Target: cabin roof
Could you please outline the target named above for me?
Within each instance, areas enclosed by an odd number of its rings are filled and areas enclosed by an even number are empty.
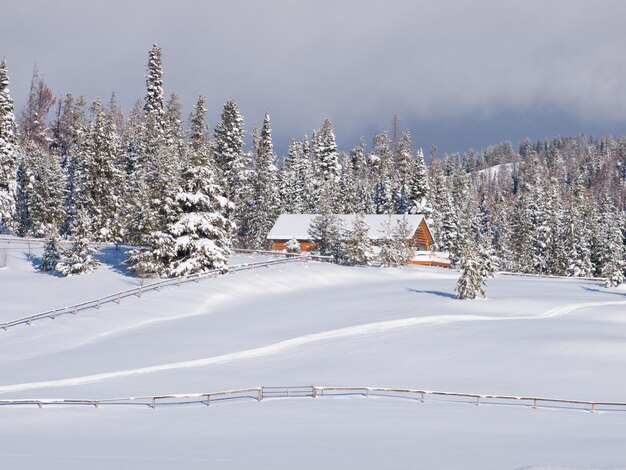
[[[319,214],[281,214],[267,236],[267,240],[289,240],[293,238],[300,240],[310,240],[308,232],[312,219]],[[389,234],[385,232],[386,224],[389,221],[392,230],[399,221],[406,217],[412,236],[416,231],[424,218],[423,214],[393,214],[389,215],[383,214],[365,214],[363,218],[368,227],[368,235],[369,239],[374,240],[388,238]],[[342,223],[345,229],[350,229],[354,219],[358,216],[355,214],[342,214],[338,216]]]

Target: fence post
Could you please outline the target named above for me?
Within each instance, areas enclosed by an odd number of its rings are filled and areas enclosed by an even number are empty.
[[[370,389],[368,388],[364,389],[366,390],[366,398],[369,398]]]
[[[259,401],[263,400],[263,388],[259,388],[257,394],[257,401]]]
[[[29,326],[32,324],[32,318],[30,317],[28,317],[27,322]]]
[[[56,309],[52,311],[52,314],[50,318],[54,320],[56,319]]]
[[[152,402],[151,406],[154,410],[156,407],[156,397],[152,397]]]
[[[419,392],[421,393],[421,400],[420,400],[423,404],[425,400],[425,392],[421,391],[423,392]]]
[[[206,401],[206,406],[209,407],[210,405],[210,394],[206,394],[207,402]]]
[[[117,296],[117,304],[119,305],[121,302],[121,296],[119,293]]]
[[[77,306],[73,306],[72,314],[75,315],[77,314]]]
[[[594,403],[592,403],[591,406],[591,412],[593,413],[595,412],[595,408],[596,404]]]
[[[314,386],[312,386],[312,396],[313,398],[317,398],[317,388]]]
[[[480,402],[480,396],[476,396],[476,406],[479,406]]]
[[[138,292],[138,297],[141,298],[142,294],[142,287],[140,284]]]
[[[98,298],[96,307],[99,311],[100,307],[100,303],[101,299],[99,299]]]
[[[537,409],[537,399],[535,399],[537,398],[533,399],[533,409]]]

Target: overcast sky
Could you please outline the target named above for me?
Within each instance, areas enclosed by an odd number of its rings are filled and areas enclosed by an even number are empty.
[[[248,131],[269,111],[277,153],[283,154],[289,141],[319,127],[327,116],[334,122],[340,149],[349,150],[362,134],[369,140],[374,132],[389,128],[395,113],[402,127],[410,128],[416,145],[429,149],[433,143],[442,151],[461,151],[507,140],[547,138],[559,135],[622,135],[626,124],[625,2],[564,0],[520,1],[315,0],[211,1],[108,0],[95,2],[80,0],[1,0],[0,55],[7,57],[13,97],[19,110],[26,98],[34,62],[55,94],[73,93],[107,100],[114,90],[125,110],[144,95],[146,55],[153,42],[162,46],[165,93],[177,92],[189,114],[198,94],[207,96],[208,124],[214,127],[225,101],[232,98],[239,103]]]

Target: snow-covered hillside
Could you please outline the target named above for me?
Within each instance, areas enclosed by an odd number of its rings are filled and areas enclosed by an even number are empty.
[[[415,266],[403,269],[354,268],[312,262],[288,264],[202,280],[88,311],[0,331],[0,399],[53,398],[103,398],[214,391],[265,385],[376,386],[624,402],[626,355],[626,290],[604,288],[599,281],[505,277],[489,280],[486,300],[460,301],[453,297],[457,271]],[[579,409],[457,403],[450,401],[352,397],[220,401],[208,409],[200,404],[156,407],[120,405],[86,406],[0,406],[0,464],[5,468],[284,468],[295,465],[301,468],[517,468],[539,466],[613,467],[625,464],[626,410],[590,413]],[[11,250],[7,269],[0,270],[1,321],[138,285],[123,268],[119,252],[101,252],[102,266],[94,274],[62,279],[34,271],[33,262],[20,250]],[[256,260],[251,256],[237,256],[231,263]]]

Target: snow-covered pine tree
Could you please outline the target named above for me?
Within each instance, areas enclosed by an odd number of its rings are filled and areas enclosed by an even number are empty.
[[[46,150],[33,145],[32,149],[37,153],[28,160],[34,164],[32,171],[32,180],[30,184],[30,194],[27,200],[28,207],[27,211],[29,224],[29,233],[36,237],[42,237],[48,234],[58,234],[65,220],[66,214],[64,205],[66,184],[63,172],[57,156],[51,154]]]
[[[122,183],[124,179],[120,164],[122,159],[119,138],[112,115],[105,116],[101,108],[101,103],[98,98],[93,104],[93,122],[88,132],[81,143],[75,175],[75,204],[85,210],[92,225],[87,228],[88,239],[102,241],[118,241],[122,239],[125,227],[121,226],[121,199]]]
[[[569,265],[567,269],[567,275],[577,277],[589,277],[593,275],[594,269],[592,261],[592,229],[591,225],[593,209],[584,184],[582,175],[579,175],[574,178],[571,198],[567,214],[566,245],[569,256]]]
[[[205,98],[201,97],[196,105],[194,117],[194,129],[190,142],[188,167],[183,171],[181,187],[174,196],[164,198],[162,214],[167,223],[161,230],[152,231],[145,239],[147,247],[142,250],[134,250],[129,253],[129,263],[132,269],[141,276],[152,275],[180,276],[205,272],[211,269],[221,269],[227,265],[234,225],[223,215],[229,202],[221,195],[222,191],[217,182],[217,176],[211,160],[210,148],[203,124],[206,111],[203,106]]]
[[[395,153],[395,166],[394,164],[395,173],[394,177],[395,183],[394,195],[395,211],[400,214],[408,213],[410,205],[410,190],[412,175],[413,164],[411,135],[408,129],[403,132],[401,140]],[[424,174],[427,178],[427,173]]]
[[[11,231],[14,227],[16,214],[17,170],[19,162],[13,100],[10,95],[9,86],[9,79],[6,60],[2,59],[0,63],[0,233]]]
[[[341,167],[339,163],[339,159],[337,149],[334,130],[331,122],[329,118],[325,119],[321,130],[317,133],[313,143],[313,153],[319,164],[320,176],[324,183],[332,185],[339,182]]]
[[[338,263],[342,259],[345,248],[345,229],[339,217],[331,211],[330,202],[324,198],[321,202],[321,213],[312,218],[311,223],[308,229],[308,234],[311,241],[315,243],[317,249],[321,255],[328,256],[333,256]]]
[[[337,213],[346,214],[351,214],[356,212],[357,204],[357,197],[355,177],[353,171],[353,167],[350,162],[349,156],[343,153],[340,156],[341,173],[340,180],[337,189],[337,196],[335,202],[335,209]]]
[[[77,275],[93,271],[99,263],[93,256],[96,250],[90,245],[89,234],[89,228],[91,225],[88,219],[88,215],[85,210],[79,209],[74,219],[70,237],[71,247],[65,250],[57,264],[56,270],[64,276]]]
[[[614,209],[605,211],[603,223],[600,230],[605,238],[602,248],[603,262],[602,270],[600,274],[607,278],[606,287],[616,287],[624,282],[624,272],[626,268],[626,264],[624,240],[624,214]]]
[[[379,241],[380,251],[378,257],[382,265],[399,267],[404,266],[410,262],[415,255],[415,247],[412,238],[412,233],[407,219],[405,217],[397,221],[396,225],[392,228],[390,220],[383,224],[381,232],[381,238]]]
[[[184,136],[185,132],[183,127],[182,106],[180,99],[176,93],[171,93],[165,105],[165,109],[163,118],[164,134],[164,143],[178,149],[179,157],[177,160],[180,166],[179,171],[186,165],[185,158],[185,147]]]
[[[346,246],[344,255],[342,261],[349,265],[361,265],[368,264],[373,255],[373,252],[369,237],[369,228],[364,219],[363,214],[358,214],[353,220],[351,226],[346,233],[345,237],[346,241]]]
[[[389,140],[386,132],[375,135],[373,141],[372,158],[375,162],[376,180],[373,191],[373,198],[377,214],[391,214],[395,212],[393,197],[393,186],[391,170],[392,155]]]
[[[355,189],[355,213],[370,214],[375,213],[375,207],[373,197],[372,181],[373,175],[371,174],[368,156],[366,149],[366,143],[364,137],[361,137],[358,145],[350,152],[356,188]]]
[[[284,159],[281,174],[281,194],[282,208],[283,212],[291,214],[299,214],[304,213],[307,206],[307,193],[306,180],[308,169],[308,161],[306,161],[302,142],[295,140],[289,145],[288,154]]]
[[[65,250],[57,234],[53,233],[47,237],[46,242],[43,249],[42,260],[41,264],[39,265],[39,269],[43,271],[56,271],[58,263],[60,262],[64,255]]]
[[[253,191],[252,204],[249,223],[250,237],[253,247],[261,248],[267,245],[266,237],[280,212],[280,206],[278,172],[275,154],[273,148],[269,114],[266,113],[264,119],[257,150],[256,165],[252,183]]]
[[[429,183],[428,172],[425,163],[422,149],[420,148],[417,152],[416,160],[413,166],[413,172],[410,181],[409,191],[408,212],[412,214],[423,214],[428,220],[432,215],[432,210],[427,199],[429,195]]]
[[[512,262],[511,247],[511,215],[509,206],[507,202],[500,191],[499,186],[496,186],[493,202],[492,229],[493,233],[493,239],[492,243],[495,254],[499,260],[500,264],[500,269],[510,271],[515,269]]]
[[[217,182],[217,177],[210,161],[206,155],[197,153],[191,156],[190,166],[182,174],[183,184],[182,189],[176,196],[175,201],[180,211],[178,219],[166,229],[172,235],[174,242],[172,257],[166,272],[170,276],[178,276],[205,272],[211,269],[221,269],[227,267],[230,251],[232,234],[235,227],[232,222],[223,215],[229,202],[221,194],[221,189]]]
[[[237,207],[242,202],[239,197],[243,184],[243,171],[246,165],[246,156],[244,152],[244,144],[243,140],[244,130],[243,118],[240,114],[237,104],[233,100],[229,100],[224,106],[221,116],[221,120],[217,125],[214,132],[215,162],[219,171],[224,196]],[[229,210],[228,217],[233,218],[232,210]]]
[[[146,78],[146,95],[144,103],[144,110],[146,118],[147,131],[152,140],[162,137],[164,130],[164,103],[163,80],[163,75],[161,53],[161,48],[154,43],[148,55],[148,60]]]
[[[477,296],[485,296],[483,272],[485,267],[481,266],[480,259],[477,255],[477,251],[476,247],[469,244],[465,249],[461,256],[460,264],[461,274],[457,282],[455,290],[457,298],[465,300],[476,299]]]

